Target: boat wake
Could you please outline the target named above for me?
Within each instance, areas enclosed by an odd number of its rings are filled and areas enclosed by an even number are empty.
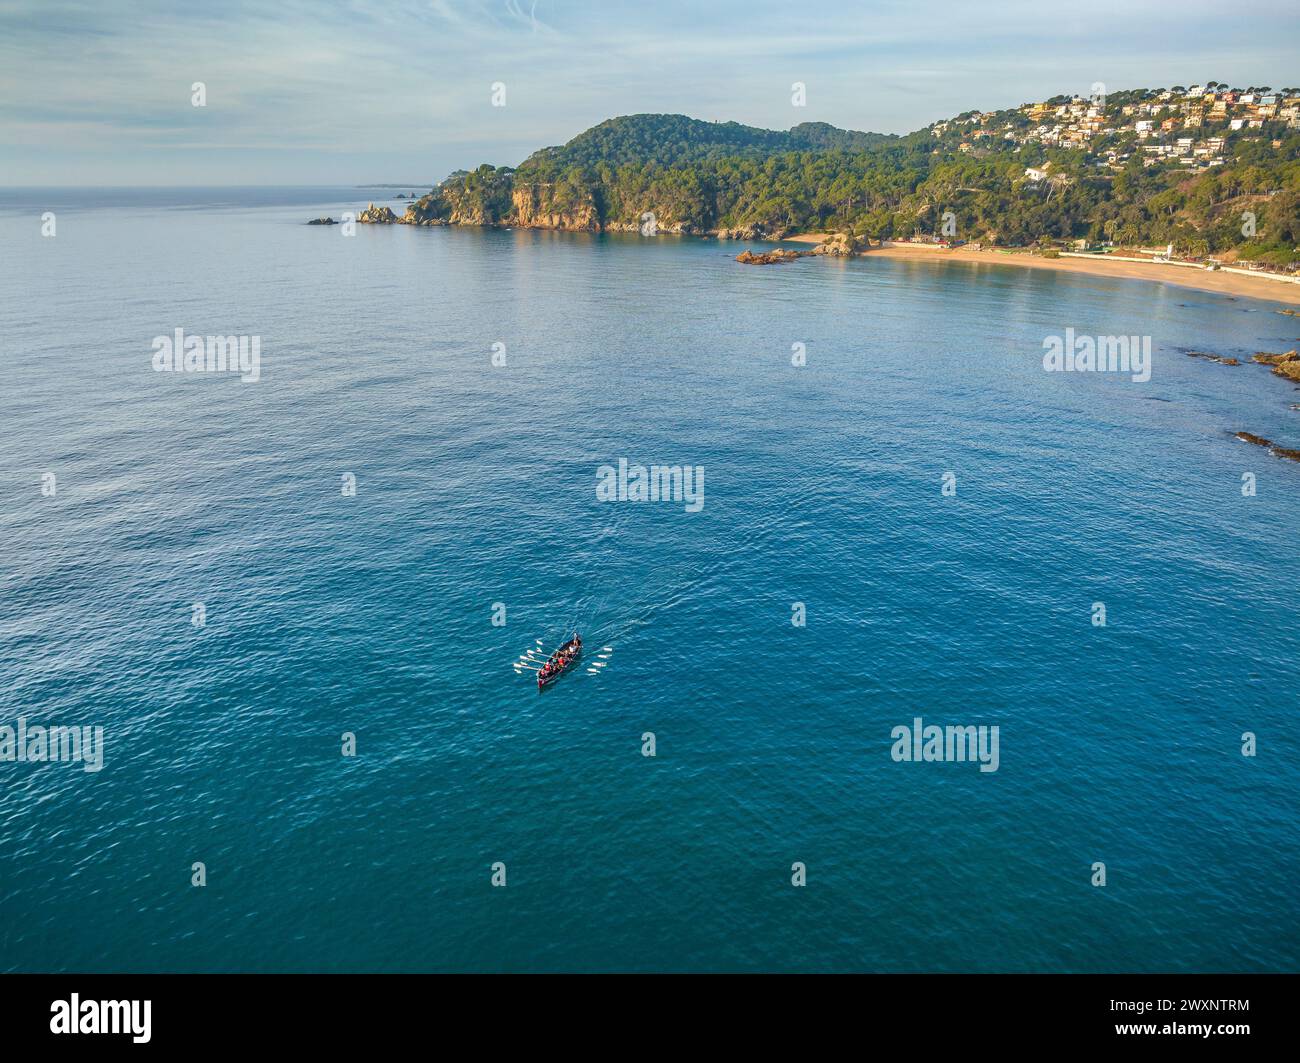
[[[722,563],[718,563],[693,572],[690,577],[674,581],[666,586],[662,580],[656,582],[653,597],[645,595],[642,601],[627,601],[625,585],[609,580],[592,581],[605,589],[580,597],[574,604],[558,637],[549,642],[540,638],[513,663],[516,673],[537,673],[555,652],[551,647],[559,645],[576,632],[581,632],[588,645],[600,644],[599,650],[586,661],[586,675],[601,676],[608,667],[615,647],[634,637],[639,629],[650,625],[662,614],[694,599],[701,591],[702,585],[713,579]],[[615,523],[601,532],[601,537],[617,538],[621,527]],[[616,618],[610,617],[610,598],[619,597],[618,611],[625,614]]]

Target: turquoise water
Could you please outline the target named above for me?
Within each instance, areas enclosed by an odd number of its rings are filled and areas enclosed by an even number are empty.
[[[1225,367],[1186,357],[1181,347],[1239,355],[1295,347],[1300,325],[1265,304],[1159,285],[1015,269],[876,260],[743,268],[716,241],[457,229],[305,227],[305,219],[365,205],[378,191],[295,189],[94,193],[7,191],[0,199],[0,722],[104,726],[104,767],[0,762],[0,970],[868,970],[901,971],[1295,970],[1300,965],[1296,585],[1300,468],[1231,439],[1237,429],[1300,446],[1300,395],[1257,366]],[[1042,371],[1042,341],[1070,326],[1080,333],[1151,335],[1152,381]],[[153,372],[151,339],[175,330],[261,336],[261,380]],[[596,467],[619,461],[703,466],[705,506],[596,501]],[[892,760],[892,728],[925,722],[1000,727],[1000,768]],[[511,662],[578,627],[590,663],[540,694]],[[40,237],[40,211],[56,211],[57,237]],[[490,886],[493,862],[507,864],[507,888]],[[1258,735],[1258,756],[1241,756],[1242,732]],[[789,884],[794,861],[807,864],[807,887]],[[357,757],[341,757],[342,733],[357,735]],[[1242,497],[1242,472],[1257,474],[1258,495]],[[1107,864],[1106,887],[1089,884],[1094,861]],[[206,863],[207,886],[190,886],[193,862]]]

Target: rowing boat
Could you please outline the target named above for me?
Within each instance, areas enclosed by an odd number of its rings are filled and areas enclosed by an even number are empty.
[[[537,681],[539,691],[552,682],[569,667],[578,660],[581,654],[582,644],[581,636],[575,633],[574,637],[555,651],[537,673]]]

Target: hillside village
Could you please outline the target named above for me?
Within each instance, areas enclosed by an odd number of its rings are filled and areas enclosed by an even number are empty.
[[[1224,164],[1230,141],[1252,137],[1269,141],[1272,148],[1280,148],[1282,132],[1300,130],[1300,89],[1232,88],[1216,81],[1200,85],[1157,90],[1130,90],[1107,97],[1100,85],[1091,97],[1073,96],[1026,104],[1013,111],[973,112],[929,126],[930,135],[948,142],[956,138],[956,151],[977,155],[994,145],[1037,146],[1080,150],[1090,155],[1097,169],[1122,169],[1137,152],[1146,167],[1173,162],[1193,175]],[[1024,175],[1031,181],[1043,181],[1048,175],[1044,167],[1026,166]]]

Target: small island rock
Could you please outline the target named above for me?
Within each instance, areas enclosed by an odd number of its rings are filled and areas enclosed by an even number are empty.
[[[746,264],[769,264],[789,262],[812,253],[810,252],[802,252],[779,248],[772,251],[758,254],[748,250],[742,252],[736,257],[736,261]]]
[[[357,221],[364,224],[395,224],[400,220],[388,206],[376,207],[372,201],[366,210],[358,214]]]

